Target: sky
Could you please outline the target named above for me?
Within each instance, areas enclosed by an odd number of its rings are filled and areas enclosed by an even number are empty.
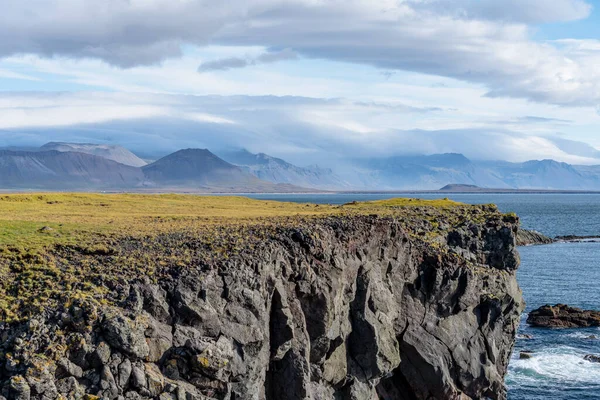
[[[243,148],[282,157],[301,165],[331,163],[348,158],[459,152],[473,159],[520,161],[548,158],[578,164],[600,164],[600,1],[568,0],[236,0],[227,1],[187,0],[0,0],[3,12],[0,16],[0,146],[38,146],[52,140],[120,144],[151,158],[182,148]]]

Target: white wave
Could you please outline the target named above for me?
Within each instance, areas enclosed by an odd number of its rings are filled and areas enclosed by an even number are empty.
[[[546,349],[532,354],[532,358],[528,359],[512,359],[510,365],[511,379],[516,380],[527,381],[548,380],[563,381],[577,384],[596,383],[600,382],[600,363],[593,363],[583,359],[586,354],[577,349],[569,347],[558,347],[553,349]]]
[[[589,332],[583,333],[585,332],[576,332],[570,333],[566,335],[565,336],[576,339],[582,339],[589,340],[600,339],[600,329],[599,332],[595,332],[593,333]],[[593,335],[594,336],[596,337],[594,339]]]

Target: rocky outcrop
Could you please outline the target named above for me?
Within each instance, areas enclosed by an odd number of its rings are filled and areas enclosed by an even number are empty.
[[[559,304],[554,306],[546,305],[539,308],[529,313],[527,323],[533,326],[548,328],[566,328],[589,327],[600,326],[600,311],[584,310],[563,304]]]
[[[550,244],[555,242],[555,240],[540,233],[536,231],[520,229],[517,235],[517,246],[528,246],[535,245]]]
[[[600,363],[600,356],[591,354],[584,356],[584,360],[594,363]]]
[[[470,217],[446,221],[438,214],[434,224],[428,221],[429,210],[416,222],[393,217],[363,216],[315,218],[296,224],[257,229],[236,242],[236,250],[225,253],[214,246],[209,253],[181,235],[164,236],[156,240],[170,245],[173,253],[185,246],[190,256],[184,265],[179,261],[166,261],[153,274],[159,278],[124,279],[92,299],[75,299],[56,309],[46,309],[20,323],[0,323],[0,398],[13,399],[227,399],[232,400],[357,399],[505,399],[504,380],[523,304],[515,276],[518,263],[515,242],[518,220],[504,217],[493,209],[473,208]],[[156,244],[131,241],[114,244],[117,252],[149,251]],[[86,254],[99,270],[118,259],[116,255]],[[74,263],[79,256],[75,248],[65,249],[62,261]]]
[[[596,243],[600,242],[600,237],[596,235],[597,236],[583,236],[570,235],[566,236],[560,236],[556,237],[555,241],[562,242],[583,243]]]

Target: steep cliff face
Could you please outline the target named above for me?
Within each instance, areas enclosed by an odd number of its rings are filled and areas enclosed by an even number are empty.
[[[194,250],[185,265],[161,261],[154,278],[142,277],[121,280],[92,301],[75,299],[56,309],[45,309],[22,323],[0,323],[0,396],[9,399],[101,398],[112,399],[258,399],[265,400],[310,399],[505,399],[504,378],[523,304],[515,277],[518,261],[515,244],[518,221],[482,207],[473,207],[466,218],[458,217],[451,222],[426,210],[415,219],[371,216],[340,216],[306,219],[300,223],[262,228],[244,228],[244,237],[233,240],[227,251],[213,248],[209,256],[183,235],[165,235],[157,240],[171,248],[174,259],[183,247]],[[116,259],[109,254],[79,254],[75,249],[60,249],[60,263],[97,262],[99,271]],[[119,252],[151,251],[153,243],[125,240],[115,245]]]

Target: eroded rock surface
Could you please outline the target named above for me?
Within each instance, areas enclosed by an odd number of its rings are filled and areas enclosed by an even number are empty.
[[[124,399],[205,399],[254,400],[337,399],[505,399],[504,379],[523,305],[515,277],[518,261],[515,244],[518,221],[504,219],[496,210],[476,210],[479,221],[461,220],[458,225],[446,227],[447,234],[431,239],[426,230],[419,232],[398,219],[372,216],[334,217],[315,219],[298,227],[283,227],[238,253],[206,260],[199,258],[180,270],[173,267],[170,277],[153,281],[148,278],[123,283],[117,290],[122,300],[115,305],[81,300],[31,317],[28,322],[16,324],[0,323],[0,395],[8,399]]]
[[[527,323],[533,326],[551,328],[566,328],[589,327],[600,326],[600,311],[584,310],[563,304],[559,304],[554,306],[548,305],[543,306],[529,313]]]

